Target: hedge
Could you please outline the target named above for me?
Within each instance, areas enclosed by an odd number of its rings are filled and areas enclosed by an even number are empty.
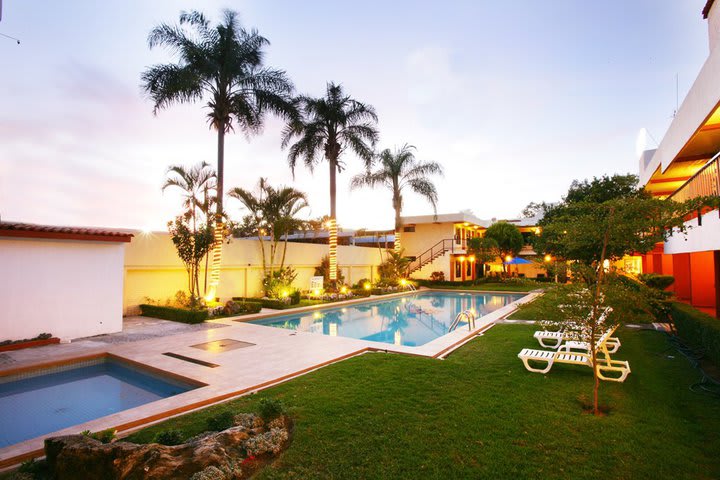
[[[164,306],[150,305],[141,303],[140,308],[143,316],[151,317],[175,321],[184,323],[193,324],[201,323],[207,319],[209,315],[207,310],[193,310]]]
[[[238,302],[246,302],[259,303],[263,308],[276,309],[286,309],[295,307],[299,306],[297,304],[293,305],[294,304],[287,303],[277,299],[267,299],[247,297],[232,297],[232,300]]]
[[[671,314],[679,336],[692,347],[700,350],[705,354],[706,358],[718,366],[720,366],[720,320],[719,320],[688,305],[676,302],[671,305]]]
[[[259,313],[263,307],[259,301],[245,301],[233,300],[232,305],[226,305],[225,310],[232,310],[226,313],[230,315],[239,315],[252,314]]]

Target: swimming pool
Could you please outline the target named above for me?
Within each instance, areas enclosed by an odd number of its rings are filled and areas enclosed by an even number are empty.
[[[420,292],[413,295],[377,300],[345,307],[331,308],[252,321],[249,323],[334,336],[340,336],[398,345],[419,346],[447,334],[451,325],[457,314],[465,310],[472,310],[478,318],[522,298],[525,294],[468,293],[462,292]],[[464,323],[459,328],[467,327]]]
[[[75,425],[187,391],[198,387],[174,379],[139,369],[129,364],[104,357],[83,362],[7,377],[0,377],[0,448],[4,447]]]

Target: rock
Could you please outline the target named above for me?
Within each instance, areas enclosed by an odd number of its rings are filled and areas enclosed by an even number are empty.
[[[105,444],[87,436],[75,435],[50,438],[45,441],[45,451],[49,470],[56,480],[78,479],[78,472],[83,472],[82,478],[90,479],[145,480],[176,478],[191,478],[195,480],[236,480],[250,474],[252,469],[241,469],[245,455],[277,454],[285,447],[289,438],[289,420],[285,419],[273,423],[274,428],[265,429],[263,420],[254,415],[238,415],[236,419],[237,425],[223,431],[199,435],[180,445],[168,446],[153,443],[144,445],[121,441]]]

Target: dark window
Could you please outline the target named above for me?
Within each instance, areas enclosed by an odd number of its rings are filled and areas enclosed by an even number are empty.
[[[462,266],[460,262],[458,261],[456,261],[455,266],[455,274],[456,278],[460,278],[462,274],[461,266],[462,268]]]
[[[467,277],[472,277],[472,267],[473,263],[468,261],[467,263],[466,274]]]
[[[406,226],[403,228],[403,232],[415,232],[415,226]]]

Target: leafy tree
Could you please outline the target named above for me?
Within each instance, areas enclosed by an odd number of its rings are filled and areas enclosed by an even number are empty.
[[[319,266],[315,267],[314,274],[316,276],[323,276],[324,281],[324,285],[332,287],[330,280],[330,261],[328,255],[324,255],[321,259],[321,262]],[[337,272],[337,277],[335,281],[338,284],[343,284],[345,279],[341,269],[340,269],[338,265]]]
[[[433,210],[437,215],[437,208],[438,194],[435,186],[428,177],[432,175],[442,175],[443,171],[441,165],[436,162],[421,162],[416,159],[413,153],[414,147],[407,144],[393,152],[389,149],[385,149],[376,156],[380,167],[374,171],[369,169],[363,174],[356,175],[351,182],[351,188],[369,187],[373,188],[381,184],[392,192],[392,202],[395,213],[395,239],[394,248],[397,253],[401,250],[401,239],[402,222],[401,217],[403,205],[403,190],[407,188],[426,199],[433,206]]]
[[[199,267],[200,263],[213,246],[213,232],[204,224],[198,227],[193,227],[189,216],[185,215],[177,216],[174,221],[168,222],[168,228],[171,238],[180,258],[185,266],[188,276],[188,288],[190,295],[190,301],[192,306],[199,306]]]
[[[468,253],[475,256],[478,264],[482,265],[484,270],[485,264],[492,262],[500,256],[499,246],[495,238],[487,237],[476,237],[472,238],[467,241]]]
[[[380,283],[387,285],[397,285],[400,279],[406,276],[409,264],[411,260],[403,255],[403,251],[398,252],[394,251],[389,251],[386,260],[378,266],[378,274],[380,278]]]
[[[646,197],[647,195],[638,185],[639,179],[637,175],[630,174],[622,175],[615,174],[611,176],[603,176],[599,178],[595,177],[591,180],[580,181],[576,180],[573,181],[563,202],[567,203],[590,202],[600,203],[614,199],[623,198]]]
[[[502,261],[504,262],[507,256],[515,257],[519,253],[522,248],[524,243],[522,235],[517,227],[505,221],[500,221],[491,225],[485,232],[485,237],[492,239],[497,243],[499,253]],[[506,271],[506,266],[503,262],[503,271]]]
[[[293,172],[299,159],[311,170],[323,159],[328,162],[330,177],[330,282],[337,281],[337,257],[336,174],[345,168],[340,156],[348,149],[354,152],[365,164],[366,168],[370,168],[373,158],[373,149],[378,138],[377,123],[377,116],[373,107],[353,99],[343,91],[343,86],[328,82],[325,96],[320,98],[301,96],[296,100],[302,114],[288,123],[283,133],[282,148],[289,147],[288,162]]]
[[[224,10],[221,23],[212,26],[202,12],[181,12],[178,25],[161,24],[153,29],[148,36],[149,47],[165,46],[177,56],[177,62],[152,66],[142,74],[142,86],[154,103],[154,114],[176,103],[206,102],[208,122],[217,132],[217,193],[215,228],[223,231],[224,158],[225,134],[237,128],[247,135],[258,133],[262,130],[266,114],[273,113],[285,118],[292,118],[297,112],[290,98],[294,88],[284,71],[270,68],[264,66],[264,48],[270,43],[254,29],[249,31],[241,27],[236,11]],[[219,278],[219,253],[214,256],[213,278]],[[215,248],[220,249],[223,242],[218,242]]]

